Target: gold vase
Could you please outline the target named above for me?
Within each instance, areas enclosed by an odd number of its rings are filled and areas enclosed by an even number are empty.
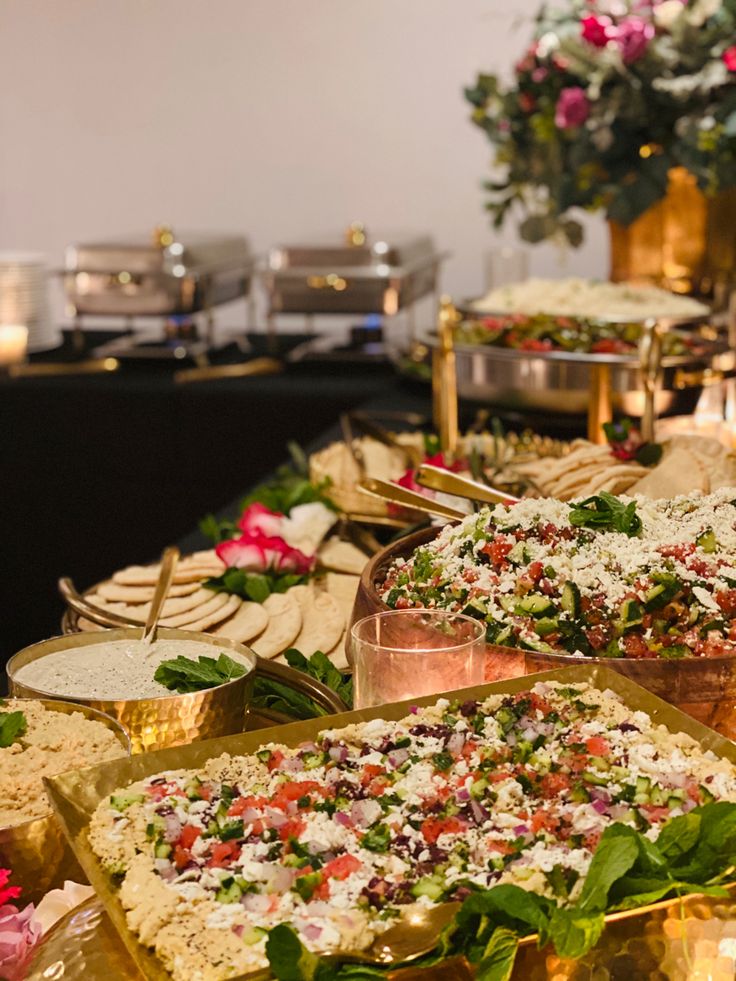
[[[736,189],[729,189],[709,198],[701,192],[693,175],[683,167],[670,169],[667,195],[628,227],[609,221],[611,241],[611,260],[610,277],[613,282],[631,281],[660,286],[680,294],[691,295],[711,301],[716,308],[724,308],[736,277]]]

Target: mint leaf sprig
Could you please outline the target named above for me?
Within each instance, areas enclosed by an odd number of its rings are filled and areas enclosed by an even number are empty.
[[[641,519],[636,512],[636,501],[630,501],[627,505],[610,493],[602,491],[600,494],[591,496],[580,502],[572,502],[569,518],[571,524],[576,527],[588,527],[598,530],[616,531],[625,534],[629,537],[637,537],[642,529]]]
[[[604,928],[606,913],[640,907],[673,896],[701,893],[712,897],[728,897],[725,884],[736,881],[736,804],[723,801],[703,805],[666,823],[655,843],[627,824],[613,823],[602,835],[576,903],[567,905],[511,884],[500,884],[484,890],[469,882],[455,883],[473,890],[450,925],[442,932],[436,950],[411,966],[415,968],[436,964],[448,956],[464,955],[475,968],[475,976],[483,981],[510,981],[520,938],[538,933],[540,948],[552,942],[559,957],[579,959],[597,943]],[[386,978],[386,973],[377,968],[328,962],[305,950],[291,927],[284,923],[270,931],[266,949],[273,975],[280,981],[346,981],[358,978]]]
[[[217,592],[223,592],[239,596],[244,599],[259,603],[263,603],[272,593],[284,593],[293,586],[308,582],[309,574],[302,575],[291,573],[278,573],[270,571],[256,573],[233,567],[229,567],[221,576],[208,579],[203,582],[203,587]]]
[[[22,710],[0,714],[0,748],[8,748],[21,736],[27,731],[27,720]]]
[[[222,652],[217,659],[201,655],[196,661],[182,656],[162,662],[157,668],[154,674],[154,680],[170,690],[183,694],[207,689],[218,686],[242,676],[247,672],[245,666],[235,661]]]

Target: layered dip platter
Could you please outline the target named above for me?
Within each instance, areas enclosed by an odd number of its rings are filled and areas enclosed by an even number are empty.
[[[605,927],[601,943],[566,960],[573,948],[553,929],[558,954],[526,935],[517,954],[515,978],[569,977],[574,970],[610,971],[623,956],[634,978],[660,970],[663,977],[680,978],[690,920],[714,919],[722,937],[733,908],[727,890],[716,888],[714,898],[658,903],[603,919],[604,912],[628,906],[620,868],[597,898],[603,865],[623,834],[635,841],[646,830],[651,856],[660,834],[664,862],[675,879],[699,846],[701,813],[719,821],[736,798],[736,751],[733,744],[602,665],[580,664],[572,668],[451,693],[274,729],[268,746],[250,733],[145,755],[50,780],[49,793],[77,855],[131,960],[148,979],[270,977],[265,951],[266,932],[283,922],[296,932],[271,934],[276,947],[285,942],[295,962],[304,950],[361,956],[378,965],[400,923],[441,908],[450,917],[473,890],[509,889],[545,911],[536,923],[547,923],[554,907],[593,911],[596,932]],[[114,981],[117,966],[129,964],[99,911],[87,906],[58,928],[38,953],[29,977],[38,978],[53,964]],[[455,924],[445,936],[448,962],[389,972],[389,977],[470,977],[464,955],[475,957]],[[688,825],[690,837],[677,857],[667,849],[676,830],[661,832],[673,820]],[[625,846],[624,867],[636,876],[638,846]],[[673,879],[664,879],[656,899],[670,898]],[[697,881],[681,891],[698,892]]]

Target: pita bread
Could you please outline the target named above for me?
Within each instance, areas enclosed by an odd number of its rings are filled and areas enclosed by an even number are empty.
[[[360,575],[368,562],[368,557],[352,543],[343,541],[334,537],[324,542],[318,553],[318,560],[321,566],[337,572]]]
[[[227,638],[240,643],[246,643],[261,634],[267,627],[269,620],[268,612],[261,604],[244,601],[235,614],[211,631],[216,636]]]
[[[156,586],[161,565],[152,565],[150,566],[130,566],[113,574],[112,581],[121,585],[142,586]],[[177,567],[173,580],[174,584],[187,584],[200,581],[204,578],[208,578],[212,575],[219,575],[225,570],[221,564],[218,570],[204,570],[193,568],[187,568]]]
[[[229,599],[233,598],[238,600],[238,607],[240,603],[239,597],[229,597],[227,593],[213,593],[209,591],[210,599],[191,610],[171,616],[164,617],[160,620],[161,626],[178,627],[185,627],[189,629],[201,629],[191,625],[195,623],[199,623],[217,613],[227,604]],[[220,616],[215,620],[209,620],[210,625],[224,618]]]
[[[217,609],[207,615],[190,623],[185,625],[183,629],[195,631],[209,631],[210,628],[230,617],[238,610],[242,603],[240,597],[234,595],[220,594],[216,594],[226,596],[226,602]]]
[[[162,607],[162,618],[168,618],[191,611],[195,611],[210,601],[213,595],[212,591],[204,588],[198,588],[195,592],[179,597],[170,597],[165,600]],[[125,614],[137,619],[145,619],[150,611],[151,607],[151,601],[140,604],[114,604],[106,600],[99,594],[90,594],[90,600],[105,609],[111,609],[115,612],[126,612],[122,609],[123,605],[129,612]]]
[[[629,490],[629,495],[640,494],[653,499],[670,498],[682,494],[689,494],[695,491],[703,491],[709,484],[707,472],[695,456],[684,448],[676,446],[666,450],[659,464],[642,479],[636,482]]]
[[[96,591],[96,595],[110,601],[117,601],[132,604],[149,602],[153,599],[154,588],[147,586],[131,586],[121,585],[111,580],[101,584]],[[195,581],[190,583],[172,584],[168,592],[168,597],[177,597],[190,595],[200,588],[199,583]]]
[[[255,653],[263,657],[273,658],[291,646],[299,633],[301,628],[302,618],[300,607],[296,599],[287,592],[283,594],[272,593],[262,605],[270,617],[265,631],[252,642],[251,647]]]
[[[328,652],[337,645],[344,631],[346,621],[337,600],[328,593],[315,590],[307,586],[296,587],[288,592],[301,591],[296,598],[301,608],[302,618],[301,629],[292,645],[308,657],[316,651]]]

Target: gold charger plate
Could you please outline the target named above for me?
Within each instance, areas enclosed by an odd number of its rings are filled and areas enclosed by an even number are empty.
[[[209,759],[226,752],[234,755],[252,753],[260,747],[263,737],[257,731],[139,755],[123,761],[116,761],[61,775],[46,782],[48,792],[70,844],[129,953],[143,975],[152,981],[167,981],[170,977],[152,951],[140,944],[127,927],[123,908],[111,878],[102,869],[88,843],[87,830],[91,817],[99,802],[116,789],[163,770],[200,767]],[[609,689],[616,693],[634,710],[644,710],[656,722],[675,732],[686,732],[704,748],[736,764],[736,745],[611,669],[601,665],[583,665],[517,678],[447,693],[444,697],[461,699],[482,699],[491,694],[521,692],[539,681],[558,681],[564,684],[588,682],[600,689]],[[432,705],[439,696],[435,695],[329,717],[293,723],[268,730],[269,740],[293,745],[313,739],[324,727],[335,728],[379,718],[396,721],[406,716],[411,705]],[[638,923],[644,935],[652,917],[663,903],[625,917],[617,916],[614,921]],[[556,978],[589,978],[591,974],[567,970],[557,958],[558,967],[548,976]],[[537,953],[531,938],[525,944],[523,958],[546,958],[545,952]],[[683,907],[678,899],[663,907]],[[267,978],[268,971],[249,976]],[[620,974],[620,978],[650,976]],[[659,937],[663,931],[656,927]]]

